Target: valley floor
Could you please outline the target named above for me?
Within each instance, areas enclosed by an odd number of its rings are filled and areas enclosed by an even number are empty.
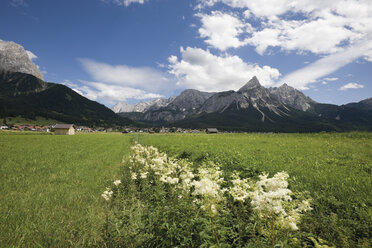
[[[303,236],[312,234],[338,247],[367,247],[371,244],[372,214],[372,133],[349,133],[284,134],[219,134],[215,135],[199,134],[82,134],[71,136],[37,135],[0,135],[0,247],[84,247],[102,244],[102,234],[106,218],[107,204],[101,197],[103,190],[122,175],[120,171],[123,157],[129,156],[131,145],[135,142],[145,145],[152,145],[171,156],[187,159],[197,165],[209,160],[218,163],[225,172],[239,171],[243,176],[254,176],[267,171],[272,177],[276,172],[288,171],[291,190],[301,192],[308,191],[312,198],[313,211],[306,215],[300,227]]]

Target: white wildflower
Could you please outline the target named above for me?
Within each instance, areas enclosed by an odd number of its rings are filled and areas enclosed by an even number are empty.
[[[179,182],[179,179],[178,178],[174,178],[164,175],[162,177],[161,175],[160,181],[164,182],[165,183],[171,184],[175,184]]]
[[[217,209],[215,204],[212,204],[211,207],[211,213],[214,215],[218,214],[217,213]]]
[[[137,174],[134,172],[131,173],[131,178],[132,180],[136,180],[137,178]]]
[[[119,186],[117,185],[121,184],[121,180],[116,180],[113,182],[115,186]]]
[[[302,212],[306,212],[312,210],[312,208],[311,208],[309,200],[303,200],[298,206],[297,211]]]
[[[249,196],[249,193],[250,187],[249,183],[247,179],[240,179],[239,174],[235,173],[234,172],[232,176],[233,180],[232,181],[233,185],[234,186],[229,189],[230,194],[233,196],[234,200],[244,202],[246,198],[250,197]]]
[[[219,198],[219,192],[220,186],[216,183],[218,182],[213,181],[208,178],[204,178],[199,181],[194,181],[193,184],[195,188],[195,190],[193,193],[193,195],[198,195],[207,196],[215,198]]]
[[[113,191],[112,191],[108,188],[107,187],[106,191],[102,192],[104,193],[100,195],[107,201],[109,201],[113,193]]]
[[[250,192],[251,204],[255,213],[256,213],[259,218],[266,220],[273,218],[275,219],[275,223],[285,229],[298,230],[297,224],[300,220],[303,212],[311,210],[310,204],[308,200],[301,201],[295,200],[290,196],[294,193],[286,187],[288,187],[288,174],[285,172],[276,173],[272,178],[268,178],[267,174],[260,175],[260,181],[257,181],[253,192]]]
[[[289,223],[288,223],[291,230],[295,231],[299,229],[298,228],[296,224],[297,223],[291,222]]]

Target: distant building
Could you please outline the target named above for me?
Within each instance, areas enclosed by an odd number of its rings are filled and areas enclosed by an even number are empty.
[[[92,129],[86,126],[79,126],[75,127],[76,131],[79,132],[91,132],[92,130]]]
[[[54,126],[55,134],[56,135],[74,135],[75,133],[75,128],[73,124],[57,124]]]
[[[217,128],[207,128],[206,131],[206,133],[211,134],[218,133],[218,132]]]

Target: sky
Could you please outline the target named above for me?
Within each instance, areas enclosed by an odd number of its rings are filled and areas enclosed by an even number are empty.
[[[148,100],[152,98],[178,95],[182,90],[191,88],[210,92],[237,90],[255,75],[264,87],[276,87],[286,83],[298,89],[316,101],[324,103],[341,104],[363,100],[372,96],[372,0],[169,0],[1,0],[0,5],[0,40],[13,41],[23,46],[34,63],[38,65],[46,81],[64,84],[84,96],[110,107],[120,101],[135,102]]]

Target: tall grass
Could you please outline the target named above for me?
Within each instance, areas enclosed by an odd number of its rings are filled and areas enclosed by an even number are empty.
[[[127,155],[129,144],[129,138],[119,134],[90,134],[86,135],[65,136],[33,135],[0,135],[0,247],[81,247],[94,246],[101,238],[101,228],[105,220],[105,205],[100,196],[102,189],[117,176],[123,156]]]

